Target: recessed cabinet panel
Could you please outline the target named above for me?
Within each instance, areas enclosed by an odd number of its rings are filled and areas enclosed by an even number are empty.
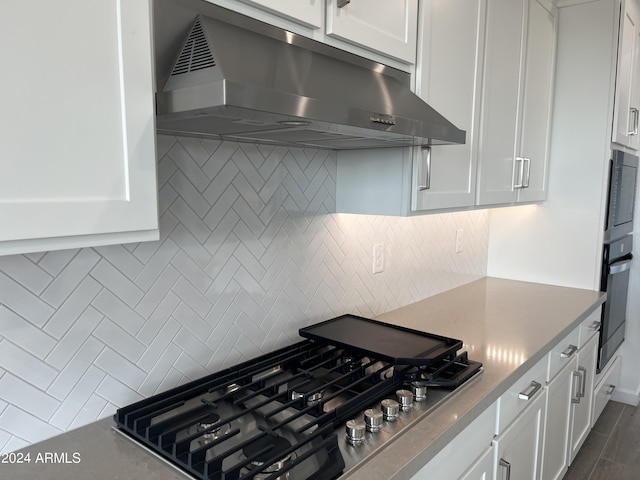
[[[606,405],[611,399],[614,392],[619,385],[621,365],[622,358],[618,356],[607,366],[607,370],[602,375],[594,390],[594,398],[593,415],[591,425],[593,426],[600,416]]]
[[[500,479],[536,480],[540,479],[540,467],[542,455],[542,437],[544,430],[546,393],[544,389],[531,399],[528,408],[518,417],[514,421],[505,432],[498,436],[494,441],[495,456],[494,462],[496,477]]]
[[[519,202],[545,200],[546,193],[551,110],[552,106],[552,93],[555,58],[555,45],[556,17],[542,1],[532,0],[529,3],[529,11],[524,78],[524,92],[522,114],[522,130],[520,148],[520,156],[525,158],[523,166],[525,178],[523,188],[519,189]]]
[[[635,0],[625,0],[623,5],[620,23],[619,44],[614,108],[613,141],[620,144],[636,149],[640,148],[640,135],[639,131],[640,109],[640,8]]]
[[[447,479],[488,480],[493,479],[493,463],[491,442],[495,426],[497,410],[497,406],[495,403],[483,412],[441,450],[423,467],[413,476],[411,480],[422,480],[428,478]]]
[[[523,0],[490,0],[488,4],[484,66],[483,99],[483,110],[480,147],[480,169],[478,203],[483,205],[514,202],[517,197],[514,182],[519,99],[524,5]]]
[[[417,23],[418,4],[417,0],[352,0],[348,1],[334,0],[326,0],[326,33],[330,36],[379,52],[410,64],[415,63],[416,49]]]
[[[460,480],[493,480],[494,476],[494,462],[493,455],[494,457],[493,446],[490,446],[485,452],[468,471],[463,474],[460,478]]]
[[[560,480],[568,468],[568,441],[572,386],[573,386],[573,373],[577,367],[576,358],[572,355],[570,363],[566,363],[549,384],[547,388],[547,399],[546,422],[542,471],[542,478],[550,480]]]
[[[8,40],[0,46],[5,65],[11,65],[11,71],[5,71],[0,99],[3,106],[0,115],[0,152],[3,159],[3,172],[0,178],[0,242],[141,231],[142,238],[157,229],[155,146],[149,6],[147,2],[93,1],[79,2],[65,0],[60,2],[13,2],[6,5],[0,18],[0,29]]]
[[[577,386],[574,387],[573,395],[577,400],[572,403],[571,418],[571,428],[569,448],[570,462],[571,463],[585,440],[591,429],[591,422],[593,399],[594,384],[597,356],[598,336],[594,335],[581,349],[578,354],[576,377],[578,379]]]
[[[457,127],[466,131],[466,143],[462,145],[433,146],[429,151],[415,148],[414,159],[415,185],[413,189],[412,207],[413,211],[471,206],[475,203],[477,152],[477,138],[480,106],[479,95],[486,1],[481,0],[470,5],[467,0],[428,0],[421,3],[421,31],[418,52],[416,93]],[[420,187],[420,180],[416,175],[428,168],[429,188]],[[429,165],[425,165],[429,154]]]
[[[484,74],[479,170],[478,205],[485,205],[540,201],[546,198],[550,122],[555,61],[557,8],[548,0],[488,0],[488,6]]]

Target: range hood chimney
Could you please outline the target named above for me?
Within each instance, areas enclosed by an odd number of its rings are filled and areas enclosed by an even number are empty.
[[[331,149],[348,149],[429,145],[465,142],[465,132],[457,128],[408,89],[409,74],[213,5],[190,1],[199,7],[192,11],[190,30],[181,44],[173,44],[175,60],[163,89],[157,95],[157,131],[163,133],[209,136],[236,141]],[[156,26],[171,23],[171,14],[157,4],[154,10]],[[156,31],[156,45],[161,34]]]

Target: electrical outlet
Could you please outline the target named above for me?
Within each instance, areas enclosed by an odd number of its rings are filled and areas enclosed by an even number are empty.
[[[384,244],[375,244],[373,247],[373,258],[372,273],[375,274],[380,273],[384,271]]]
[[[456,231],[455,246],[455,252],[460,254],[463,250],[463,229],[459,229]]]

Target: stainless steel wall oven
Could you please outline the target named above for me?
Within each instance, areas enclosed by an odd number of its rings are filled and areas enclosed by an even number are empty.
[[[598,359],[598,371],[602,370],[624,340],[625,332],[627,302],[633,242],[632,238],[637,174],[639,160],[637,156],[618,150],[613,150],[609,176],[608,201],[605,222],[605,229],[600,290],[607,292],[607,300],[603,306]]]
[[[605,243],[617,240],[628,234],[632,234],[638,163],[638,157],[619,150],[613,150],[612,158],[610,164],[608,195],[608,202],[605,220]]]

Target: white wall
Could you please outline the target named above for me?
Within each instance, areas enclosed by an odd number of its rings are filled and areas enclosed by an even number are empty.
[[[0,450],[9,451],[114,413],[115,408],[295,340],[300,327],[348,312],[373,316],[487,275],[488,214],[484,211],[402,218],[335,214],[336,154],[325,151],[273,148],[158,136],[161,240],[156,242],[0,257]],[[371,275],[373,243],[385,243],[385,272]],[[455,231],[465,229],[464,252],[454,253]]]

